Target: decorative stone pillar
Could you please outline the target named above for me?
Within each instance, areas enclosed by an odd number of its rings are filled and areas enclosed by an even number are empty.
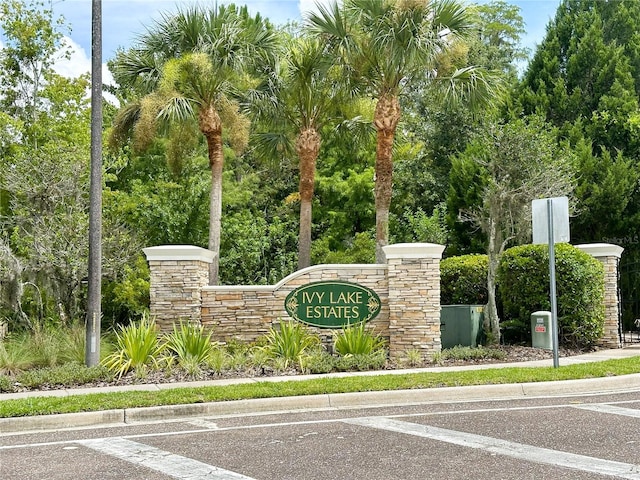
[[[209,283],[209,264],[213,261],[214,253],[200,247],[181,245],[167,245],[147,248],[143,249],[150,267],[150,313],[162,330],[170,330],[174,323],[184,320],[196,323],[201,323],[201,289]]]
[[[599,345],[610,348],[617,348],[621,346],[620,331],[620,302],[618,284],[618,268],[621,255],[624,249],[617,245],[601,243],[594,244],[576,245],[577,248],[589,254],[603,263],[604,268],[605,298],[605,316],[604,335],[599,342]]]
[[[440,260],[445,247],[437,244],[421,243],[423,244],[396,244],[383,247],[388,267],[390,356],[393,360],[402,358],[408,350],[419,350],[424,360],[441,350],[440,323]]]

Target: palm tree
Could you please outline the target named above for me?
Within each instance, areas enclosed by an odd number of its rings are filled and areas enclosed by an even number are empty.
[[[139,38],[136,48],[118,54],[114,62],[113,74],[118,84],[133,89],[140,97],[122,108],[114,121],[113,138],[122,139],[126,132],[133,132],[134,145],[143,149],[155,136],[159,127],[183,126],[196,121],[199,130],[206,139],[211,177],[209,241],[208,248],[216,254],[211,265],[209,282],[212,286],[218,283],[222,204],[223,138],[223,125],[229,127],[232,145],[239,150],[248,139],[248,120],[240,115],[237,103],[234,99],[247,81],[247,72],[259,62],[272,62],[271,54],[275,44],[275,37],[269,25],[259,16],[250,17],[246,8],[222,5],[216,10],[207,10],[202,7],[193,7],[170,15],[165,13],[154,27]]]
[[[462,93],[471,94],[478,100],[486,100],[494,95],[489,76],[481,69],[470,67],[452,69],[450,60],[464,35],[472,29],[471,17],[458,0],[346,0],[340,5],[335,1],[327,7],[318,5],[318,13],[311,14],[307,21],[312,31],[324,36],[331,44],[349,72],[353,87],[376,100],[373,124],[377,134],[375,174],[376,240],[376,261],[384,262],[383,246],[388,243],[389,217],[392,189],[392,155],[395,133],[401,117],[400,96],[416,77],[426,79],[430,85],[442,84],[446,94]]]
[[[300,218],[298,252],[298,269],[310,266],[311,259],[312,201],[313,201],[316,165],[321,142],[321,128],[329,119],[338,114],[338,109],[342,101],[337,90],[337,75],[332,70],[332,58],[328,55],[318,38],[292,38],[286,47],[285,56],[263,87],[254,91],[250,99],[249,108],[269,132],[256,134],[260,145],[273,152],[294,150],[299,160],[299,174]]]

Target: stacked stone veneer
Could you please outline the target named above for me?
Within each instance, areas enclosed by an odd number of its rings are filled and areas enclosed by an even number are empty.
[[[603,263],[604,268],[605,296],[605,317],[604,334],[599,343],[602,346],[610,348],[616,348],[621,346],[620,331],[620,313],[618,289],[618,273],[619,261],[624,248],[616,245],[600,243],[600,244],[577,245],[577,248],[591,255]]]
[[[201,299],[201,290],[209,282],[209,265],[213,259],[213,252],[194,246],[175,245],[151,247],[143,249],[149,263],[150,271],[150,313],[162,330],[170,330],[175,322],[184,321],[199,323],[201,319],[202,304]]]
[[[195,247],[162,246],[145,249],[151,272],[151,312],[162,329],[169,329],[173,323],[185,319],[200,322],[211,329],[216,340],[227,341],[234,339],[251,342],[267,333],[271,326],[289,317],[284,307],[285,298],[295,288],[315,281],[338,280],[360,284],[375,291],[381,300],[381,310],[378,316],[370,322],[376,332],[389,340],[390,357],[398,358],[410,349],[419,350],[424,357],[440,350],[440,285],[439,262],[445,247],[433,244],[399,244],[383,247],[388,263],[372,265],[321,265],[309,267],[296,272],[272,286],[205,286],[208,279],[208,265],[213,257],[209,251]],[[321,335],[330,335],[330,331],[317,329]]]
[[[389,337],[391,358],[402,356],[407,350],[419,350],[423,357],[441,351],[440,314],[440,260],[445,246],[425,244],[421,245],[401,244],[384,247],[388,267]]]

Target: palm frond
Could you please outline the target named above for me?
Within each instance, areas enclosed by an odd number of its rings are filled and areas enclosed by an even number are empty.
[[[436,77],[437,80],[442,81],[446,85],[445,90],[445,95],[454,102],[467,102],[473,108],[484,107],[498,104],[504,97],[505,89],[503,81],[503,76],[498,72],[489,71],[481,67],[471,66],[458,69],[449,76],[440,79]]]
[[[121,108],[117,113],[114,119],[111,131],[108,139],[109,147],[113,149],[119,148],[127,142],[130,137],[134,127],[140,116],[141,103],[139,101],[135,101],[128,104]]]

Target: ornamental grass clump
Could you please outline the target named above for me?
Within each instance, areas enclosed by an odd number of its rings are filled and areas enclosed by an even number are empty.
[[[172,332],[167,335],[163,345],[164,351],[175,358],[179,366],[191,376],[197,376],[201,371],[201,366],[206,364],[215,347],[211,339],[211,331],[207,334],[204,329],[204,326],[187,323],[181,323],[177,325],[174,324]]]
[[[366,327],[365,322],[358,323],[360,324],[350,325],[345,327],[334,335],[334,349],[340,356],[351,355],[368,355],[384,349],[386,343],[383,338],[378,335],[373,335]]]
[[[303,324],[297,322],[291,321],[279,323],[279,328],[271,327],[266,337],[266,344],[263,348],[275,358],[282,358],[285,362],[284,367],[286,368],[291,364],[299,366],[302,358],[316,349],[320,348],[321,344],[320,338],[316,335],[312,334]]]
[[[116,351],[105,358],[102,364],[119,378],[133,369],[138,376],[143,376],[149,367],[156,367],[164,348],[164,344],[160,342],[155,322],[145,314],[141,321],[124,326],[120,326],[119,330],[115,332],[116,338]]]

